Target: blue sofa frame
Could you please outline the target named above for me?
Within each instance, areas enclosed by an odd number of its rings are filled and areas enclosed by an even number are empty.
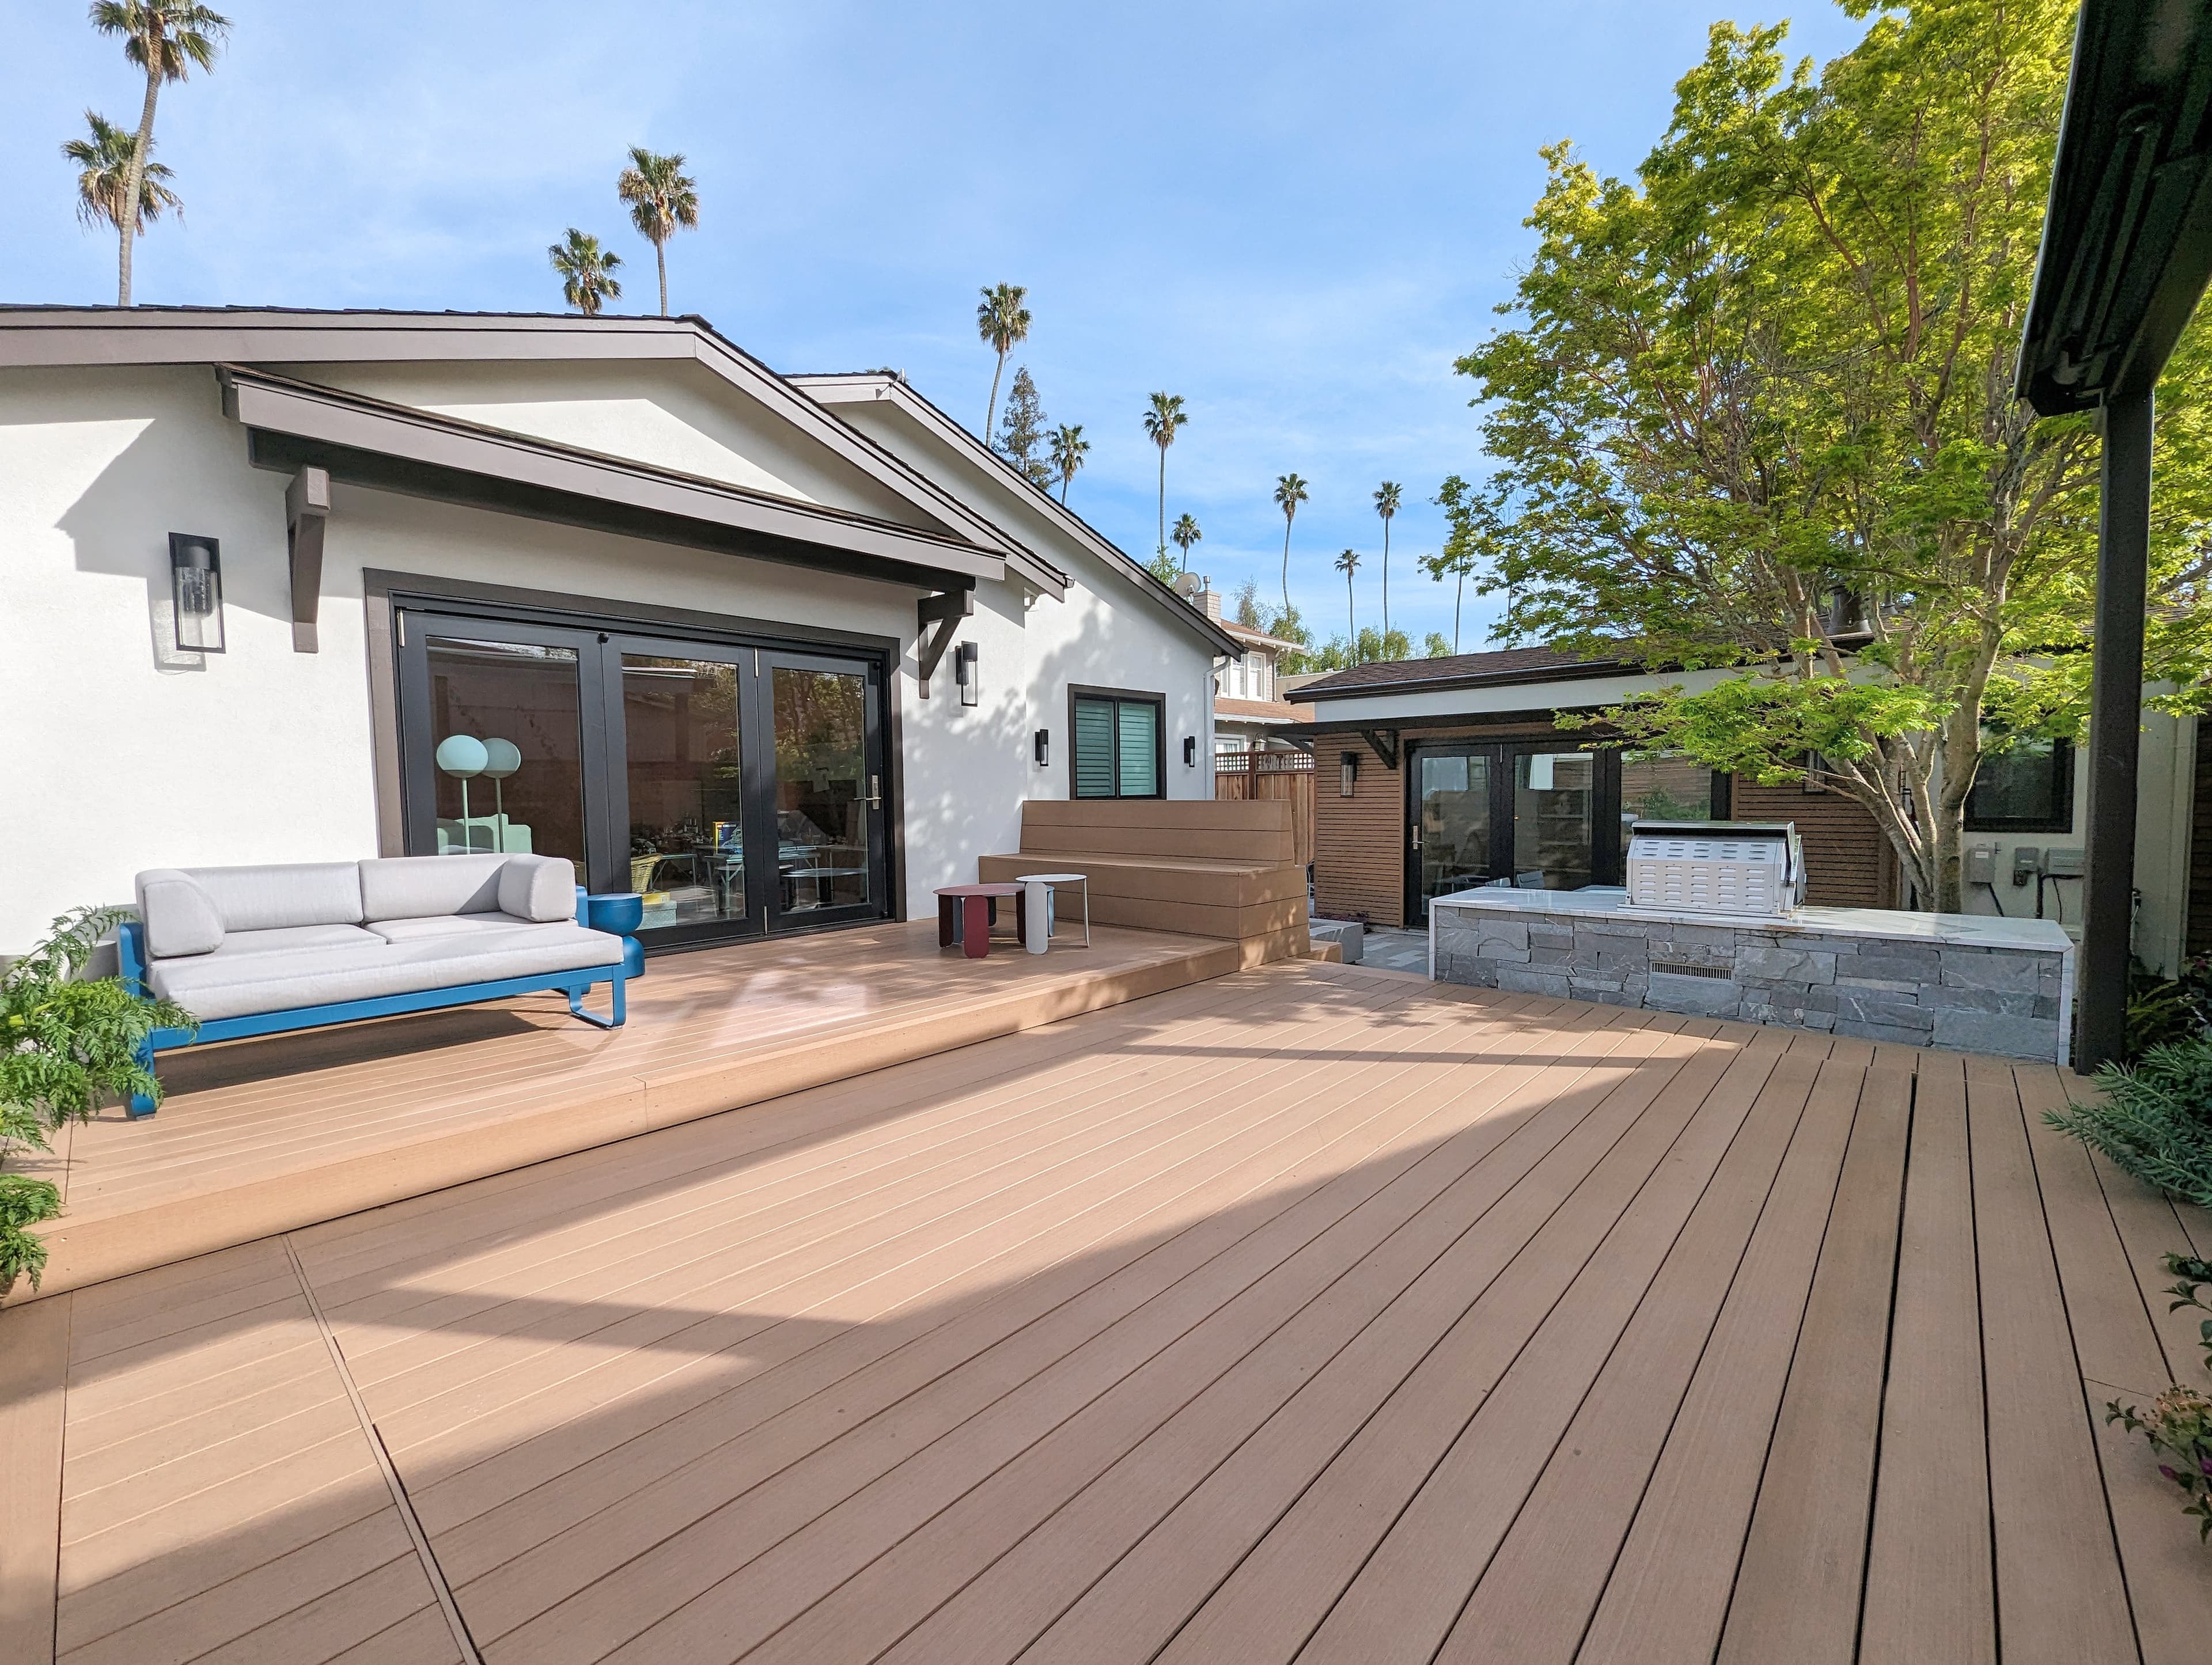
[[[152,1073],[158,1053],[208,1042],[329,1026],[362,1019],[459,1006],[532,993],[556,991],[566,993],[572,1015],[602,1030],[623,1026],[626,1018],[625,982],[643,974],[642,945],[624,932],[610,932],[620,935],[624,947],[619,964],[554,972],[204,1021],[195,1030],[162,1029],[152,1031],[137,1048],[138,1063]],[[118,944],[120,976],[130,991],[143,996],[146,962],[143,924],[133,918],[118,927]],[[588,896],[579,888],[576,920],[591,929],[595,902],[614,920],[638,908],[635,896]],[[584,1008],[586,993],[601,982],[611,983],[611,1014],[604,1018]],[[149,1097],[133,1094],[127,1109],[132,1119],[154,1115],[156,1103]]]

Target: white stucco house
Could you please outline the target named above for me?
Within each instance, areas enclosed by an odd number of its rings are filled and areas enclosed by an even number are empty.
[[[592,889],[644,891],[649,949],[933,913],[933,887],[975,878],[977,856],[1016,848],[1023,800],[1078,795],[1211,798],[1214,671],[1240,645],[890,374],[781,377],[696,319],[230,309],[0,307],[0,684],[14,716],[0,827],[0,954],[21,950],[66,906],[127,899],[138,869],[500,848],[567,856]]]

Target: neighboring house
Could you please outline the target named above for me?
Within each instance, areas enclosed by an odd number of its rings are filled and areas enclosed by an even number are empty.
[[[1212,797],[1212,667],[1240,644],[890,375],[781,378],[696,319],[227,309],[0,307],[0,538],[8,588],[6,691],[16,720],[0,836],[0,951],[21,949],[65,906],[129,897],[137,869],[507,848],[566,856],[594,889],[647,891],[647,942],[662,947],[933,912],[933,887],[975,878],[978,855],[1018,848],[1023,799],[1076,796]]]
[[[1310,720],[1311,709],[1285,699],[1278,664],[1281,654],[1299,646],[1224,617],[1221,595],[1192,575],[1178,580],[1176,588],[1192,605],[1235,641],[1243,653],[1216,669],[1213,708],[1217,753],[1300,750],[1285,734],[1290,725]]]
[[[1769,787],[1671,759],[1631,760],[1553,722],[1557,712],[1595,710],[1665,684],[1708,684],[1726,672],[1654,677],[1630,665],[1577,659],[1540,648],[1515,648],[1438,659],[1369,664],[1304,684],[1296,691],[1315,714],[1292,732],[1317,753],[1314,898],[1322,914],[1364,913],[1377,925],[1425,924],[1428,898],[1501,878],[1559,889],[1622,883],[1626,829],[1637,817],[1795,821],[1804,840],[1813,903],[1894,908],[1905,900],[1890,844],[1862,805],[1839,793],[1800,783]],[[2087,781],[2066,744],[2039,743],[1985,759],[1968,807],[1968,912],[2053,916],[2078,933]],[[2212,949],[2212,756],[2201,750],[2198,722],[2144,713],[2136,875],[2141,896],[2136,950],[2150,964],[2171,973],[2186,954]]]

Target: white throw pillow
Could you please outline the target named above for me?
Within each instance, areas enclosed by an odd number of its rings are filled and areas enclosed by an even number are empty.
[[[575,919],[574,866],[568,859],[538,855],[507,856],[498,881],[498,904],[501,912],[535,921],[546,922]]]
[[[181,870],[150,870],[138,874],[136,884],[138,913],[145,928],[146,952],[151,959],[210,954],[222,944],[225,933],[222,916],[211,896],[198,884]]]

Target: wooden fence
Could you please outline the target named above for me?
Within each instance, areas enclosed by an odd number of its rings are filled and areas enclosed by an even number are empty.
[[[1316,796],[1315,756],[1303,751],[1251,751],[1216,754],[1216,799],[1287,801],[1291,806],[1297,863],[1304,866],[1313,862]]]

